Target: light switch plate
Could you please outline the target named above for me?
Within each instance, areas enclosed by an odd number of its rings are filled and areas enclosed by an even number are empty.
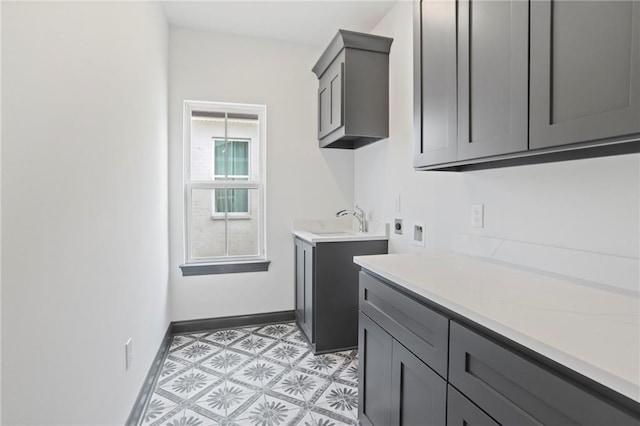
[[[484,208],[483,204],[475,204],[471,206],[471,226],[477,228],[483,228],[484,224]]]
[[[133,343],[132,338],[129,338],[125,345],[125,365],[127,371],[131,366],[133,361]]]
[[[413,244],[418,246],[425,247],[426,245],[426,222],[414,222],[412,229],[412,240]]]

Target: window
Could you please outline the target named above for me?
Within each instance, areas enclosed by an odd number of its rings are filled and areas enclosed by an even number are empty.
[[[194,275],[267,270],[264,209],[265,157],[265,106],[185,101],[184,128],[185,158],[185,264],[181,266],[183,275]]]

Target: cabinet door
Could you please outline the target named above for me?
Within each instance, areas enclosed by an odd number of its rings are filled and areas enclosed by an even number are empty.
[[[315,342],[314,329],[313,323],[314,315],[314,268],[315,264],[314,259],[314,247],[308,244],[303,244],[304,274],[304,323],[307,336],[310,342]]]
[[[454,388],[448,384],[447,407],[447,426],[501,426],[495,421]]]
[[[530,147],[534,149],[629,135],[640,133],[640,1],[531,1],[531,98]]]
[[[458,159],[469,159],[528,150],[528,35],[529,3],[521,0],[460,0],[458,18]]]
[[[325,72],[320,79],[318,97],[318,118],[319,128],[318,137],[320,140],[343,125],[343,96],[344,62],[338,58]]]
[[[359,316],[359,354],[360,358],[358,388],[359,402],[358,406],[360,423],[364,426],[385,426],[390,424],[391,420],[391,367],[393,340],[391,336],[360,311]]]
[[[393,341],[391,390],[392,388],[391,425],[396,426],[426,426],[430,425],[437,426],[444,425],[446,416],[446,383],[443,379],[397,341]]]
[[[418,167],[455,161],[457,157],[457,134],[456,123],[457,119],[456,78],[456,0],[440,0],[438,1],[421,1],[415,3],[414,20],[414,166]]]
[[[304,286],[304,255],[301,241],[297,239],[294,240],[295,250],[295,309],[297,321],[301,326],[304,322],[305,291]]]

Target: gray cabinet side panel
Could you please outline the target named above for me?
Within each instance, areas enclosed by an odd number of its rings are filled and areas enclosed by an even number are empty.
[[[470,401],[453,387],[448,384],[447,399],[447,426],[501,426],[496,422],[479,408]]]
[[[391,426],[440,426],[445,424],[446,414],[446,408],[447,386],[446,381],[437,374],[394,339],[393,344],[391,387],[392,391]]]
[[[640,1],[559,1],[539,0],[531,2],[531,54],[530,147],[534,149],[625,136],[639,137],[640,127]]]
[[[315,247],[315,307],[314,340],[317,352],[354,347],[358,344],[358,283],[360,267],[353,262],[353,256],[360,255],[387,254],[388,241],[358,241],[351,242],[317,243]]]
[[[360,356],[359,367],[358,393],[359,397],[358,412],[359,421],[365,426],[384,426],[390,424],[391,402],[391,372],[392,346],[393,338],[364,314],[359,313],[359,352]]]
[[[583,425],[588,426],[619,425],[638,426],[638,420],[556,375],[513,352],[457,323],[452,321],[450,329],[450,347],[449,382],[500,423],[508,425],[556,425],[571,426]]]
[[[414,94],[415,98],[414,107],[419,111],[414,116],[416,133],[414,144],[414,167],[450,162],[457,160],[457,149],[456,46],[456,0],[440,0],[416,2],[414,14]]]
[[[459,0],[458,21],[458,159],[468,159],[528,150],[528,28],[529,12],[528,3],[520,0],[504,1],[485,1]]]
[[[311,343],[315,343],[314,296],[315,287],[313,246],[303,243],[304,278],[304,322],[307,335],[308,338]]]

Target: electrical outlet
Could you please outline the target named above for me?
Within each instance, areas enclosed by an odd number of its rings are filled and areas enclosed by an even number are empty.
[[[132,338],[129,338],[125,345],[125,365],[127,371],[130,367],[131,367],[133,359],[133,342]]]
[[[426,245],[426,224],[423,222],[414,222],[413,227],[412,241],[414,245],[425,247]]]
[[[395,219],[394,230],[395,233],[398,234],[402,235],[403,234],[402,221],[403,223],[402,219]]]
[[[399,195],[397,195],[395,199],[395,212],[401,212],[401,196]]]
[[[475,204],[471,206],[471,227],[482,228],[484,227],[484,211],[483,204]]]

